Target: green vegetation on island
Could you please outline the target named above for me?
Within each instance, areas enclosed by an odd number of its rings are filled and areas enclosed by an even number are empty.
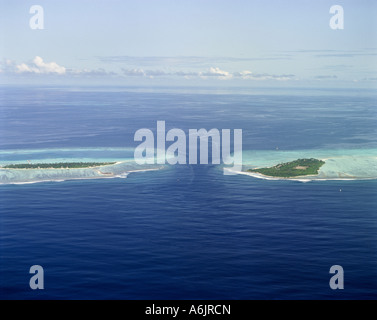
[[[282,177],[287,178],[308,175],[314,175],[318,174],[319,169],[325,162],[321,160],[311,158],[309,159],[300,159],[286,163],[282,163],[272,167],[267,168],[249,169],[248,172],[259,173],[267,176],[276,177]]]
[[[9,164],[2,167],[2,168],[9,169],[52,169],[50,168],[59,169],[74,169],[83,168],[96,167],[115,164],[117,162],[60,162],[58,163],[37,163],[33,164],[29,163],[25,164]]]

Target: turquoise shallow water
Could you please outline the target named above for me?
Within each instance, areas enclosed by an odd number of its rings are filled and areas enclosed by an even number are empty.
[[[162,169],[161,165],[153,165],[149,164],[141,165],[134,162],[132,148],[66,148],[62,149],[47,149],[7,151],[0,151],[1,165],[13,163],[24,163],[28,161],[35,163],[80,162],[118,162],[116,164],[98,168],[68,169],[35,169],[31,170],[19,169],[0,169],[0,183],[28,183],[48,181],[61,181],[74,179],[125,178],[131,172]],[[261,150],[243,151],[243,169],[262,167],[267,167],[301,158],[316,158],[324,160],[325,164],[321,168],[318,175],[291,179],[304,181],[315,180],[342,180],[377,179],[377,149],[341,149],[337,150],[303,150],[283,151],[277,150],[271,151]],[[254,177],[262,177],[255,174],[248,174]],[[245,172],[236,171],[236,173],[245,174]]]
[[[31,163],[49,163],[72,162],[116,162],[116,164],[94,168],[66,169],[0,169],[0,184],[12,184],[31,183],[53,181],[60,181],[78,179],[120,178],[126,178],[129,173],[138,171],[155,170],[160,169],[162,165],[141,165],[134,162],[133,155],[133,148],[64,148],[62,149],[42,149],[28,150],[0,151],[0,164],[3,165],[14,163],[27,163],[28,160]]]
[[[261,150],[255,151],[243,151],[243,169],[264,167],[268,167],[302,158],[317,158],[325,161],[325,163],[320,169],[318,175],[314,176],[305,176],[303,180],[316,180],[361,179],[377,179],[377,149],[349,149],[327,150],[304,150],[282,151],[278,150],[272,151]],[[261,177],[253,174],[254,177]]]

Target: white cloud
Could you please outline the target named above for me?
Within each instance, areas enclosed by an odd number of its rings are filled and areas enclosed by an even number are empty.
[[[200,76],[205,77],[210,77],[214,76],[219,78],[220,79],[229,79],[233,77],[233,75],[232,74],[217,67],[212,67],[206,72],[202,72],[201,71]]]
[[[24,63],[23,63],[19,65],[16,65],[16,72],[19,73],[30,72],[34,72],[33,69],[34,68],[31,68]]]
[[[144,70],[142,69],[122,69],[124,75],[129,76],[146,76],[146,74]]]
[[[133,69],[122,69],[123,75],[128,76],[148,77],[151,78],[161,76],[168,76],[172,74],[168,73],[164,72],[166,71],[160,70],[146,70],[139,68],[135,68]]]
[[[65,67],[61,66],[60,66],[56,63],[55,62],[45,63],[41,57],[37,56],[36,56],[33,61],[36,66],[43,72],[40,73],[51,73],[64,74],[66,71]]]
[[[56,62],[44,62],[42,58],[38,56],[36,56],[30,64],[22,63],[18,65],[15,66],[15,72],[18,73],[26,73],[47,74],[65,74],[66,72],[66,68],[57,64]]]
[[[107,71],[106,70],[102,68],[97,68],[99,69],[92,69],[94,70],[88,69],[66,69],[66,74],[72,75],[75,76],[87,76],[91,77],[91,76],[95,77],[108,76],[113,76],[117,74],[115,72]]]
[[[295,76],[296,75],[290,74],[281,74],[281,75],[262,73],[264,74],[257,74],[253,73],[250,71],[241,71],[243,72],[239,72],[233,73],[234,77],[243,78],[241,79],[250,80],[260,80],[258,81],[267,80],[273,80],[282,81],[293,80]]]
[[[247,79],[251,79],[252,77],[252,72],[247,70],[239,72],[237,72],[233,73],[233,76],[238,78]]]

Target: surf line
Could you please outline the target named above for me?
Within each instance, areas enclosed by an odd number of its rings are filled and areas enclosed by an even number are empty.
[[[187,164],[187,148],[188,150],[188,164],[198,164],[198,137],[199,139],[199,164],[209,164],[209,158],[208,149],[209,147],[209,138],[211,138],[212,149],[212,164],[218,164],[233,165],[232,169],[237,170],[242,170],[242,129],[233,129],[233,144],[234,152],[232,157],[231,152],[231,129],[222,129],[220,134],[220,130],[215,128],[209,130],[203,129],[188,129],[188,139],[186,134],[182,129],[174,128],[166,132],[165,121],[157,121],[156,131],[157,135],[156,139],[153,131],[147,128],[143,128],[136,131],[134,135],[134,141],[142,142],[135,148],[134,155],[134,159],[137,164],[165,164],[166,162],[172,165],[179,164]],[[225,169],[223,174],[230,175],[235,173]],[[166,142],[172,142],[167,148],[166,147]]]

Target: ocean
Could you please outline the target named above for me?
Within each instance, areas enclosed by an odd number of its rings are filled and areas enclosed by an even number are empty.
[[[345,171],[350,168],[360,175],[345,179],[325,179],[314,181],[265,180],[245,175],[224,175],[222,165],[185,164],[159,166],[158,170],[134,172],[106,179],[63,179],[34,183],[0,184],[0,299],[317,299],[377,299],[377,174],[375,164],[377,144],[377,92],[370,90],[256,88],[252,89],[228,89],[100,87],[17,87],[0,88],[0,164],[29,159],[129,159],[138,143],[133,140],[137,129],[146,128],[156,132],[156,121],[165,121],[166,129],[179,128],[186,132],[190,129],[243,129],[243,160],[249,165],[301,155],[342,158],[341,167]],[[31,265],[41,265],[44,270],[44,290],[32,290],[29,285]],[[344,289],[332,290],[329,285],[332,265],[341,265],[344,270]]]

